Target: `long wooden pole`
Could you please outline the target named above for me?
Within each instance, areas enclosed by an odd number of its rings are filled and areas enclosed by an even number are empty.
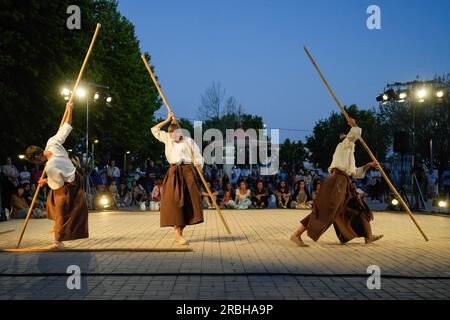
[[[222,214],[219,206],[214,198],[210,189],[202,173],[200,166],[196,166],[194,165],[197,170],[198,173],[207,192],[210,197],[223,224],[228,234],[231,234],[231,231]],[[154,84],[158,91],[160,96],[162,99],[166,107],[169,112],[173,112],[172,111],[167,101],[165,96],[158,83],[144,55],[140,55],[152,79]],[[191,152],[193,152],[192,149]]]
[[[101,24],[97,23],[95,31],[90,45],[81,68],[73,90],[68,103],[73,103],[74,96],[81,80],[86,67],[87,63],[92,51],[95,42],[101,27]],[[39,184],[38,184],[32,201],[25,220],[24,223],[23,228],[17,243],[17,247],[19,247],[27,226],[29,220],[36,201],[41,188]],[[67,111],[67,107],[60,123],[60,127],[63,125],[66,119]],[[41,179],[45,178],[46,170],[45,166],[41,176]]]
[[[417,222],[408,206],[389,179],[382,167],[362,137],[359,140],[371,158],[377,165],[381,174],[394,194],[410,217],[426,241],[428,241],[428,238]],[[304,50],[329,92],[335,101],[342,112],[347,121],[348,121],[350,117],[340,102],[335,95],[319,68],[310,54],[306,47],[304,47]]]

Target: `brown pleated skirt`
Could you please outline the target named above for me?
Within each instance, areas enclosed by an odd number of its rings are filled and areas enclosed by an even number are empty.
[[[342,172],[337,170],[334,174],[326,178],[315,201],[312,213],[305,217],[301,222],[307,229],[308,236],[316,242],[326,230],[333,224],[337,235],[341,243],[347,242],[357,237],[364,237],[372,235],[369,221],[373,219],[372,213],[366,204],[362,200],[358,199],[356,195],[351,189],[351,182],[348,176]]]
[[[67,183],[59,189],[55,190],[50,190],[47,200],[47,217],[50,219],[55,221],[55,240],[60,241],[66,241],[80,239],[89,237],[88,230],[88,209],[86,197],[84,189],[84,178],[77,172],[75,179],[72,183]]]
[[[183,227],[187,225],[193,225],[203,222],[203,211],[201,203],[200,187],[192,165],[171,165],[163,180],[160,213],[160,227],[174,226]]]

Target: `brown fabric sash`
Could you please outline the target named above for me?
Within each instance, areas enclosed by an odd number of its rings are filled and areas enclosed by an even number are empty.
[[[336,174],[342,175],[348,177],[348,174],[343,171],[336,168],[332,168],[334,169],[331,169],[331,172],[333,175]]]

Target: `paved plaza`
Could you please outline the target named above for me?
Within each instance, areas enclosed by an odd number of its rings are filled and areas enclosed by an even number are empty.
[[[408,216],[401,212],[375,212],[374,234],[382,233],[386,236],[380,241],[366,246],[361,238],[341,246],[332,228],[316,243],[306,237],[309,248],[298,247],[288,239],[308,210],[268,210],[222,211],[232,231],[232,236],[227,235],[215,211],[205,211],[205,223],[186,228],[185,237],[190,240],[191,252],[98,252],[0,253],[0,299],[267,299],[450,299],[450,217],[440,215],[416,214],[416,219],[430,238],[426,243]],[[159,212],[121,211],[106,211],[90,213],[90,238],[66,243],[68,248],[98,249],[103,248],[177,248],[171,228],[159,228]],[[31,220],[22,243],[23,248],[45,247],[52,242],[51,220]],[[24,220],[0,223],[0,248],[14,248]],[[70,265],[80,266],[81,274],[81,289],[68,290],[66,283],[70,275],[65,272]],[[367,283],[367,267],[377,265],[381,271],[381,289],[368,290]]]

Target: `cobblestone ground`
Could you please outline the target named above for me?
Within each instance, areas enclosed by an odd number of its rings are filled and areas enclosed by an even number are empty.
[[[205,211],[205,223],[186,228],[185,237],[191,241],[192,252],[135,253],[131,252],[31,253],[0,253],[0,299],[233,299],[450,299],[450,217],[417,213],[416,218],[430,239],[425,242],[406,213],[375,212],[374,234],[384,233],[385,237],[380,241],[366,246],[360,238],[346,245],[339,244],[332,228],[316,243],[306,238],[309,248],[299,248],[288,238],[298,223],[308,212],[300,210],[223,211],[223,213],[234,235],[228,236],[214,211]],[[66,243],[67,247],[92,249],[114,247],[139,248],[173,248],[178,246],[173,240],[172,228],[159,228],[159,212],[146,212],[107,211],[90,213],[90,238]],[[52,242],[52,221],[31,219],[21,247],[44,247]],[[0,224],[0,248],[13,248],[19,235],[23,221],[10,221]],[[82,273],[80,290],[69,290],[66,284],[69,275],[65,273],[70,264],[79,266]],[[368,276],[367,267],[371,265],[378,265],[381,271],[381,289],[369,290],[366,284]]]

